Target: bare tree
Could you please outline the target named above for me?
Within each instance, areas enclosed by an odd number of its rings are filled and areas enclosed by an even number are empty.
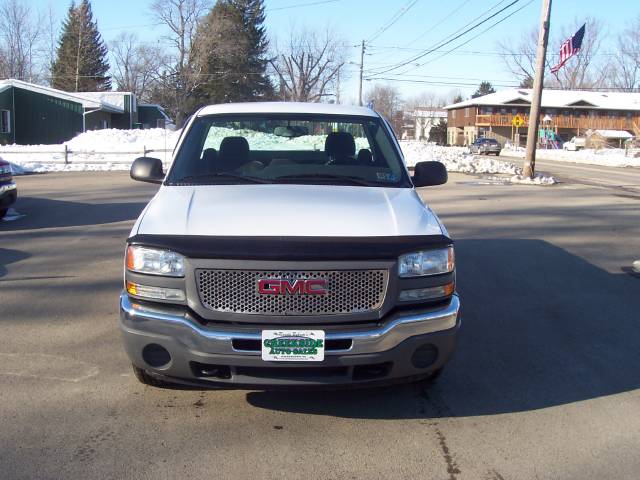
[[[119,90],[133,92],[142,101],[148,101],[151,93],[154,82],[158,80],[160,68],[168,62],[161,49],[155,45],[146,45],[140,42],[137,35],[131,32],[121,32],[111,44],[111,52],[113,59],[112,75],[116,82]]]
[[[397,88],[391,85],[375,84],[365,95],[366,102],[373,104],[373,108],[391,123],[395,120],[397,113],[402,109],[402,102],[400,94]]]
[[[155,0],[151,7],[152,16],[159,23],[167,27],[170,33],[165,38],[172,46],[171,60],[166,64],[162,75],[155,86],[153,95],[164,103],[179,126],[190,111],[191,107],[189,99],[201,82],[200,72],[195,69],[192,57],[192,45],[196,35],[199,22],[205,12],[209,2],[205,0]]]
[[[560,70],[557,75],[547,74],[545,80],[545,85],[565,89],[596,88],[605,87],[609,72],[605,65],[599,59],[603,29],[602,24],[598,19],[588,18],[586,22],[586,33],[579,54],[570,59]],[[508,70],[520,80],[522,86],[526,86],[534,76],[535,70],[536,48],[538,35],[537,28],[524,33],[519,42],[499,42],[498,47]],[[557,63],[560,46],[577,31],[582,22],[576,20],[560,30],[551,43],[547,63],[547,69]]]
[[[640,14],[618,35],[617,42],[617,54],[611,61],[612,76],[611,80],[612,86],[627,91],[632,91],[640,87]]]
[[[40,72],[41,44],[43,39],[42,16],[26,4],[18,0],[5,0],[0,6],[0,77],[17,79],[29,81],[35,81],[39,76]]]
[[[410,111],[415,110],[419,108],[426,108],[435,109],[443,107],[446,103],[446,100],[442,97],[431,91],[426,91],[411,97],[406,100],[405,105],[405,110]]]
[[[498,42],[498,48],[501,53],[503,60],[508,71],[519,79],[522,84],[526,80],[534,78],[535,72],[536,48],[538,37],[537,29],[535,29],[522,33],[519,41],[515,42],[512,39]]]
[[[275,49],[277,53],[270,62],[275,72],[279,86],[279,96],[286,101],[319,102],[330,96],[339,96],[339,81],[344,79],[344,72],[340,72],[346,61],[346,55],[342,40],[328,29],[321,33],[304,28],[299,30],[292,28],[286,47],[280,51],[276,45]]]

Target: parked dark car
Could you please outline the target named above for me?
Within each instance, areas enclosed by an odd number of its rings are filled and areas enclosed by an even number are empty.
[[[15,183],[13,180],[11,167],[9,163],[0,159],[0,219],[5,216],[9,207],[17,200],[17,188]]]
[[[478,138],[474,143],[469,146],[471,153],[478,154],[485,154],[487,155],[492,154],[499,155],[501,151],[501,146],[497,140],[489,138]]]

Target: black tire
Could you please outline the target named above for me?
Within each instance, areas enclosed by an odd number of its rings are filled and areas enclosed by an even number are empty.
[[[4,218],[4,217],[7,213],[8,212],[8,208],[4,208],[0,209],[0,219]]]
[[[150,386],[157,387],[164,387],[170,384],[150,375],[144,370],[132,364],[132,368],[135,376],[137,380],[143,384]]]

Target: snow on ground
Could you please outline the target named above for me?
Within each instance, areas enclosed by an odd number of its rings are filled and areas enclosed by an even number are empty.
[[[130,130],[106,129],[85,132],[62,144],[54,145],[9,145],[0,147],[3,158],[11,163],[15,174],[34,172],[40,173],[54,171],[93,171],[128,170],[132,161],[136,158],[142,156],[144,148],[148,151],[159,150],[150,154],[168,163],[171,157],[171,152],[165,152],[161,150],[172,150],[180,133],[163,129]],[[71,153],[68,157],[69,163],[64,164],[64,148],[65,144]],[[86,152],[74,155],[73,151]]]
[[[180,135],[180,131],[171,131],[162,129],[130,130],[107,129],[85,132],[61,145],[2,146],[2,157],[11,163],[15,174],[36,173],[55,171],[99,171],[128,170],[132,161],[143,154],[143,148],[152,156],[162,159],[167,165],[171,159],[171,153]],[[400,141],[408,167],[412,167],[420,161],[433,160],[441,161],[449,172],[457,172],[470,174],[496,174],[509,175],[511,183],[524,183],[538,185],[546,185],[556,183],[552,177],[541,177],[531,180],[518,177],[523,171],[513,163],[499,160],[495,157],[483,157],[471,155],[466,147],[443,147],[419,141]],[[208,136],[205,146],[219,149],[220,141],[227,136],[244,135],[249,140],[250,148],[255,150],[320,149],[324,147],[324,135],[309,135],[286,140],[273,134],[217,128],[215,132]],[[356,139],[356,149],[369,147],[365,139]],[[71,152],[68,165],[64,161],[64,146]]]
[[[495,157],[476,157],[470,154],[467,147],[445,147],[433,145],[426,142],[418,141],[402,141],[400,144],[404,154],[407,166],[412,167],[417,163],[421,161],[437,160],[443,163],[449,172],[456,172],[474,174],[509,174],[513,175],[521,173],[520,168],[513,163],[499,160]]]
[[[598,150],[590,149],[583,149],[576,151],[567,151],[560,149],[538,149],[536,152],[536,158],[540,159],[585,164],[589,164],[614,167],[640,167],[640,158],[626,157],[624,149],[610,148]],[[525,154],[524,148],[512,149],[506,148],[502,150],[502,155],[524,158]]]
[[[446,167],[448,172],[455,172],[471,174],[507,174],[511,177],[493,177],[497,181],[533,185],[551,185],[558,182],[552,177],[538,174],[532,179],[522,176],[522,169],[512,162],[499,160],[495,157],[486,156],[475,156],[469,153],[468,147],[442,147],[419,141],[402,141],[400,144],[404,154],[407,166],[411,167],[420,161],[437,160],[443,163]]]

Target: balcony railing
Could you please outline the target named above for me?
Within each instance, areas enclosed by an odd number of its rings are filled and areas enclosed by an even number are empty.
[[[573,116],[555,115],[550,122],[543,124],[552,128],[591,129],[632,130],[634,121],[636,125],[640,125],[640,116],[635,116],[630,118],[626,117],[583,116]],[[478,114],[476,117],[476,126],[509,127],[513,125],[514,114]],[[519,114],[524,122],[522,128],[528,127],[529,121],[529,116],[525,114]],[[540,120],[540,125],[543,125],[542,119],[545,115],[541,115]]]

